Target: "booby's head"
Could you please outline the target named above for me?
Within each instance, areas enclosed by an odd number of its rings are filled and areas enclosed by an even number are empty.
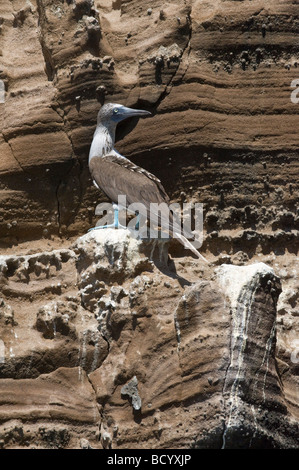
[[[97,124],[90,150],[89,156],[89,160],[95,156],[103,156],[110,152],[114,149],[116,127],[118,123],[130,117],[152,115],[149,111],[133,109],[119,104],[108,103],[103,105],[98,114],[97,120]]]
[[[99,126],[100,124],[107,125],[115,125],[125,119],[132,117],[138,117],[142,116],[151,115],[149,111],[130,108],[124,106],[119,104],[109,103],[103,105],[98,114],[97,123]]]

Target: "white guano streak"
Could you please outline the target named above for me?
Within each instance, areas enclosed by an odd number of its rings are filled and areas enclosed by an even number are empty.
[[[232,329],[231,352],[230,362],[227,373],[228,377],[230,371],[237,370],[230,392],[229,402],[230,406],[228,419],[223,436],[223,444],[222,448],[225,448],[227,431],[238,418],[238,410],[240,399],[238,390],[241,377],[244,358],[244,352],[248,336],[248,328],[251,312],[252,303],[255,297],[256,290],[260,284],[259,282],[260,276],[269,272],[273,273],[272,269],[263,263],[259,263],[249,266],[244,266],[222,265],[217,271],[219,281],[226,295],[229,299],[232,313]]]

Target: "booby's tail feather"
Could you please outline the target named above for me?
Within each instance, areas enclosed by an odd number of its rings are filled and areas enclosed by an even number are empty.
[[[149,216],[150,220],[152,214],[158,218],[154,220],[156,221],[158,219],[160,227],[168,232],[170,230],[173,234],[174,237],[178,239],[181,244],[186,248],[193,252],[197,257],[208,263],[208,261],[195,249],[193,245],[186,237],[181,234],[181,225],[176,213],[173,214],[169,212],[168,208],[165,203],[166,208],[163,208],[166,212],[159,214],[155,208],[150,210],[153,212]],[[194,238],[194,234],[190,233],[186,235],[190,237],[190,238]]]
[[[177,238],[184,247],[185,245],[185,248],[189,249],[197,256],[203,260],[207,263],[209,262],[194,248],[194,247],[191,242],[182,235],[178,233],[175,233],[175,238]]]

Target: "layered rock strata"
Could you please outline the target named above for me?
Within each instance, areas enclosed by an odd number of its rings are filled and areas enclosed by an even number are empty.
[[[244,266],[234,264],[204,265],[190,257],[187,263],[178,263],[168,258],[168,242],[155,251],[151,245],[131,237],[129,231],[108,229],[95,231],[81,237],[68,249],[21,256],[1,256],[1,281],[3,297],[0,316],[3,351],[1,363],[0,396],[1,443],[3,448],[78,448],[87,445],[96,448],[289,448],[297,447],[298,414],[285,389],[284,376],[279,370],[276,343],[284,341],[277,328],[277,302],[281,289],[281,284],[273,269],[262,262]]]
[[[292,0],[246,1],[152,0],[150,7],[135,0],[2,0],[0,7],[0,349],[1,424],[0,443],[2,447],[81,448],[98,447],[295,447],[298,433],[298,363],[299,359],[298,292],[298,103],[290,98],[299,72],[297,5]],[[87,165],[88,152],[100,105],[108,100],[152,111],[151,119],[123,122],[117,129],[117,150],[159,177],[173,202],[204,203],[204,239],[201,251],[212,264],[205,267],[177,244],[161,245],[139,244],[125,233],[81,236],[96,223],[95,208],[106,197],[92,186]]]
[[[129,106],[144,107],[153,113],[152,119],[125,123],[118,129],[119,151],[160,177],[173,201],[186,200],[205,203],[206,230],[218,237],[218,251],[240,245],[238,238],[244,236],[245,251],[252,252],[253,236],[267,252],[270,243],[292,250],[298,229],[297,199],[298,169],[298,104],[291,101],[292,82],[298,78],[298,25],[296,6],[292,1],[275,0],[265,7],[259,0],[241,2],[229,1],[189,1],[174,0],[163,5],[159,0],[151,1],[151,12],[137,1],[86,0],[82,1],[38,0],[4,0],[0,6],[1,39],[1,76],[6,88],[5,103],[0,104],[1,200],[0,227],[1,243],[5,246],[27,239],[83,233],[93,222],[95,205],[104,196],[92,188],[87,167],[87,156],[100,105],[105,101],[120,102]],[[207,239],[207,247],[216,254],[215,239]]]

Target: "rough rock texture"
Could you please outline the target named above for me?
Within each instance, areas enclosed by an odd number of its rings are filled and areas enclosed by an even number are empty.
[[[129,231],[108,229],[91,232],[79,238],[70,248],[30,255],[5,255],[0,258],[2,295],[6,298],[1,303],[1,336],[4,347],[0,367],[0,439],[3,448],[78,448],[87,446],[97,448],[293,448],[298,445],[298,412],[296,398],[291,395],[295,372],[288,370],[285,384],[276,355],[277,329],[277,302],[281,289],[281,284],[273,269],[264,263],[256,263],[240,266],[233,264],[201,264],[192,258],[179,262],[181,273],[177,273],[175,263],[168,256],[168,242],[163,242],[157,251],[151,244],[132,238]]]
[[[87,155],[99,108],[104,99],[132,106],[142,106],[152,111],[155,116],[141,122],[128,134],[134,123],[124,123],[119,130],[119,150],[159,176],[173,200],[184,198],[205,203],[208,232],[218,232],[218,240],[207,238],[206,244],[216,254],[227,244],[240,245],[242,241],[230,234],[233,240],[226,240],[226,230],[254,230],[254,238],[249,245],[261,244],[263,250],[283,245],[294,251],[294,231],[299,229],[296,208],[298,184],[298,106],[291,102],[291,81],[298,78],[298,30],[297,7],[293,1],[273,0],[267,7],[260,0],[244,1],[221,1],[173,0],[164,4],[158,0],[151,1],[151,15],[147,5],[138,1],[82,0],[3,0],[0,7],[1,29],[1,64],[0,77],[6,84],[6,102],[0,105],[1,197],[0,232],[3,243],[58,234],[79,234],[90,226],[98,193],[91,185],[87,168]]]
[[[298,105],[291,102],[291,82],[299,77],[298,6],[293,0],[245,1],[153,0],[149,4],[135,0],[2,0],[0,6],[0,78],[6,87],[5,102],[0,104],[0,377],[0,444],[4,447],[240,447],[295,447],[298,434],[298,365],[299,361],[298,284]],[[96,242],[98,235],[83,236],[96,221],[95,206],[106,198],[92,186],[87,166],[87,157],[99,107],[106,100],[151,110],[152,118],[125,122],[118,127],[118,150],[160,178],[173,202],[200,202],[204,204],[204,240],[201,251],[212,264],[208,267],[193,258],[176,243],[154,246],[132,240],[122,231]]]

